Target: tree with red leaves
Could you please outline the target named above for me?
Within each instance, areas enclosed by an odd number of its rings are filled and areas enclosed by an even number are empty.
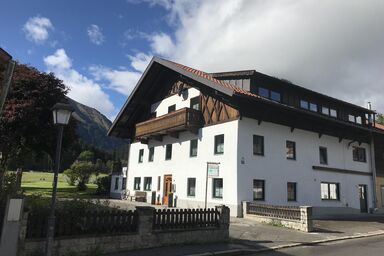
[[[2,152],[2,158],[0,161],[0,185],[4,176],[7,163],[9,159],[20,159],[27,153],[32,151],[37,152],[45,152],[53,159],[56,142],[57,130],[52,121],[52,115],[51,108],[55,103],[65,101],[68,89],[61,80],[57,79],[54,74],[41,72],[33,67],[21,64],[17,64],[14,71],[13,78],[10,90],[6,100],[4,108],[0,118],[0,152]],[[73,119],[69,126],[64,132],[63,147],[65,148],[76,140],[75,129],[75,123]]]

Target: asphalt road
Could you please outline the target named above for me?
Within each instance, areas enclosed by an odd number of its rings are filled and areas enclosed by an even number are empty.
[[[305,246],[293,248],[290,248],[272,252],[260,253],[254,255],[257,256],[268,256],[287,256],[291,255],[300,256],[362,256],[370,255],[368,256],[384,256],[384,236],[376,236],[374,237],[357,239],[347,240],[336,242],[329,243],[325,244],[320,244],[312,246]]]

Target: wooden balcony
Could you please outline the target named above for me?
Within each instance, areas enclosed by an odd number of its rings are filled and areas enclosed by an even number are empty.
[[[203,118],[201,111],[188,108],[184,108],[173,112],[136,124],[136,139],[142,141],[142,142],[149,139],[153,139],[162,140],[162,136],[168,135],[179,138],[178,137],[179,132],[184,131],[189,131],[194,133],[198,133],[198,129],[202,127],[204,123]]]

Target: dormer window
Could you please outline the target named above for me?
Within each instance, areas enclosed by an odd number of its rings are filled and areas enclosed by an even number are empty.
[[[300,100],[300,107],[304,109],[308,109],[309,107],[308,101],[302,100]]]
[[[317,104],[311,103],[309,105],[309,110],[314,111],[312,112],[317,112]]]
[[[269,98],[269,90],[265,88],[259,87],[258,93],[259,91],[259,96],[266,97],[264,98]]]
[[[333,109],[330,109],[330,116],[333,117],[337,118],[337,110]]]
[[[322,114],[327,115],[331,114],[330,113],[330,112],[329,108],[322,106],[321,110],[322,109],[321,113],[322,111]]]
[[[261,87],[260,86],[258,92],[259,96],[261,96],[265,98],[268,98],[272,100],[277,102],[281,102],[281,94],[278,92]]]
[[[271,97],[270,96],[271,100],[279,102],[281,101],[281,94],[277,92],[273,91],[270,91]]]
[[[176,109],[176,105],[174,104],[168,107],[168,113],[174,112]]]

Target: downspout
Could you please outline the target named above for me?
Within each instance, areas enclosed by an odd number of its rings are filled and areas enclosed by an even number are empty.
[[[370,152],[371,170],[372,174],[373,192],[373,207],[375,211],[377,208],[377,203],[376,184],[376,173],[375,158],[374,139],[372,129],[370,132]]]

